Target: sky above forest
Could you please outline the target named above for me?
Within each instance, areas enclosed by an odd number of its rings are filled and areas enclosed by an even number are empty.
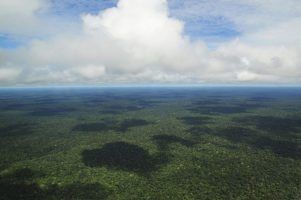
[[[137,0],[0,0],[0,86],[37,85],[66,85],[141,84],[231,84],[237,85],[254,84],[268,84],[299,85],[301,81],[301,0]]]

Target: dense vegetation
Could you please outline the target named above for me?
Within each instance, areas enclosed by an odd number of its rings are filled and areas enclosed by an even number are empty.
[[[301,199],[301,89],[295,88],[184,88],[110,88],[36,89],[0,89],[0,199],[84,199],[225,199]]]

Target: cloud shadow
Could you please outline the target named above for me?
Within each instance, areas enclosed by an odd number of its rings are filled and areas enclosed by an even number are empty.
[[[186,124],[189,125],[194,125],[192,126],[199,125],[203,125],[209,123],[211,118],[210,117],[200,116],[192,117],[188,116],[190,117],[185,117],[177,118],[182,121]]]
[[[150,124],[151,123],[147,121],[142,119],[138,119],[132,118],[134,119],[127,119],[120,122],[112,120],[103,120],[103,122],[87,123],[79,124],[73,127],[73,131],[92,132],[98,132],[107,131],[111,130],[119,132],[123,132],[123,133],[134,127],[145,126]]]
[[[200,129],[200,134],[205,132],[205,133],[217,136],[226,139],[232,143],[241,144],[245,144],[250,146],[255,149],[266,150],[270,150],[275,154],[282,157],[296,159],[301,159],[301,148],[299,147],[297,142],[286,140],[284,140],[277,138],[276,139],[268,135],[263,134],[254,130],[248,128],[236,126],[230,126],[230,127],[215,129],[217,130],[211,130],[202,132]],[[192,134],[196,134],[193,131]],[[197,129],[199,127],[196,127],[196,131]]]
[[[150,155],[148,151],[136,145],[124,142],[115,142],[111,143],[106,143],[103,147],[99,149],[85,150],[82,153],[82,158],[85,165],[91,167],[105,167],[109,169],[118,170],[129,171],[144,175],[156,170],[163,164],[167,163],[168,161],[167,157],[162,154]]]
[[[1,199],[14,200],[12,199],[29,200],[54,199],[71,199],[84,200],[88,199],[93,200],[105,199],[109,194],[108,189],[98,183],[88,184],[79,183],[75,183],[63,186],[54,184],[41,187],[34,180],[44,175],[40,173],[27,168],[23,168],[15,171],[13,173],[2,175],[0,177],[0,189]]]
[[[0,136],[12,136],[27,135],[32,133],[33,131],[34,124],[30,123],[19,123],[15,124],[11,124],[0,128]]]

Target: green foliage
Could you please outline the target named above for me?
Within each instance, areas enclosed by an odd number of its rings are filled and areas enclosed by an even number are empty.
[[[83,89],[12,90],[0,91],[0,199],[6,200],[15,199],[110,199],[268,199],[301,199],[301,90],[297,88],[293,89],[251,88],[177,88],[153,89],[87,88]]]

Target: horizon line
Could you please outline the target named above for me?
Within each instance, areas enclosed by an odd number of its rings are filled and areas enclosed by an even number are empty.
[[[244,84],[240,85],[236,84],[102,84],[104,85],[97,84],[77,85],[73,84],[67,85],[61,84],[63,85],[26,85],[4,86],[0,86],[0,89],[41,89],[46,88],[44,89],[58,88],[56,89],[63,88],[206,88],[210,87],[215,88],[220,87],[227,88],[231,87],[238,88],[243,87],[248,88],[246,87],[253,88],[266,88],[264,87],[273,88],[277,88],[275,87],[284,88],[301,88],[301,84]]]

